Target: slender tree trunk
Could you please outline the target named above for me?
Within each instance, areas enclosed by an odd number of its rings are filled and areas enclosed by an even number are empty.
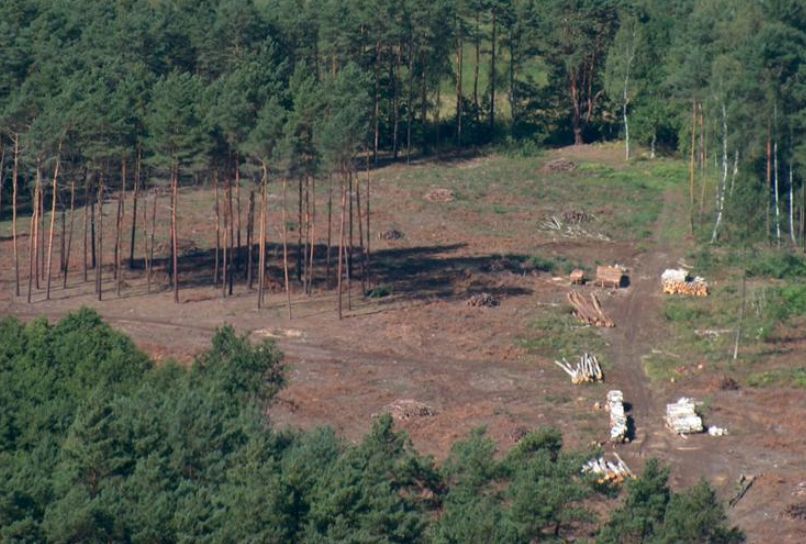
[[[103,175],[100,175],[97,199],[98,207],[98,233],[97,240],[98,248],[97,253],[96,278],[96,291],[99,302],[102,300],[102,290],[103,292],[102,281],[103,253],[103,210],[104,188],[104,182]]]
[[[344,180],[345,176],[342,170],[341,190],[342,195],[340,223],[339,244],[337,272],[338,307],[338,316],[341,320],[343,316],[342,306],[343,308],[342,285],[342,280],[345,257],[344,247],[345,237],[345,232],[347,197],[347,189]]]
[[[332,236],[332,228],[333,182],[332,175],[329,176],[328,193],[327,216],[328,216],[327,237],[326,264],[326,281],[330,286],[331,258]]]
[[[267,187],[268,169],[266,164],[262,162],[262,172],[260,194],[259,221],[259,236],[258,279],[258,310],[262,307],[263,303],[265,284],[266,260],[266,238],[267,204]]]
[[[393,78],[393,99],[394,103],[393,110],[393,159],[397,161],[399,150],[399,134],[400,112],[400,69],[402,61],[402,44],[398,44],[395,58]]]
[[[253,253],[253,236],[254,224],[255,202],[255,193],[253,188],[249,194],[249,200],[247,220],[247,230],[246,234],[247,248],[247,284],[250,291],[253,287],[253,275],[252,271]]]
[[[778,246],[780,246],[781,237],[780,214],[779,191],[779,183],[778,150],[778,143],[776,139],[773,145],[774,163],[774,195],[775,217],[776,241]]]
[[[743,324],[745,316],[746,302],[746,281],[747,273],[746,268],[743,267],[742,282],[742,289],[740,313],[736,329],[733,354],[732,358],[735,362],[738,357],[738,353],[741,337]],[[746,256],[746,246],[743,252],[743,257]],[[742,261],[747,261],[744,257]]]
[[[219,197],[218,174],[214,170],[213,175],[213,183],[215,199],[214,209],[216,216],[215,249],[213,279],[215,288],[218,286],[219,272],[219,257],[221,249],[221,219]]]
[[[115,268],[116,288],[116,295],[120,297],[122,286],[122,272],[121,268],[122,238],[123,222],[125,211],[126,189],[126,182],[127,174],[126,167],[127,163],[125,159],[121,162],[121,191],[118,200],[118,206],[116,228],[115,255]]]
[[[301,176],[298,179],[298,198],[297,231],[296,266],[296,274],[297,282],[302,283],[303,263],[303,230],[304,226],[303,213],[303,180]]]
[[[178,189],[179,167],[175,165],[172,174],[172,188],[171,216],[172,252],[172,274],[174,298],[174,303],[179,303],[179,279],[178,256],[177,221],[178,193]]]
[[[148,252],[147,283],[147,293],[151,292],[152,273],[154,265],[155,239],[156,227],[156,220],[158,199],[159,193],[157,187],[154,187],[154,196],[151,217],[150,240],[148,246]]]
[[[38,270],[37,281],[37,289],[41,289],[40,280],[45,283],[45,260],[46,262],[45,250],[46,246],[45,241],[45,200],[46,192],[44,186],[41,186],[39,197],[39,217],[38,231],[39,241],[38,243],[39,251],[37,255]]]
[[[705,163],[706,161],[704,151],[705,147],[704,146],[704,115],[702,102],[699,104],[700,126],[700,137],[699,141],[700,147],[700,167],[701,181],[699,205],[699,213],[698,222],[702,225],[704,210],[704,201],[706,188],[707,178],[705,175]]]
[[[133,266],[135,249],[135,241],[137,218],[139,196],[141,180],[142,156],[141,157],[142,152],[138,144],[135,166],[135,172],[133,192],[131,233],[130,236],[129,266],[130,270]]]
[[[409,43],[408,88],[407,121],[407,163],[410,163],[411,157],[412,131],[413,114],[414,110],[414,62],[415,52],[411,37]]]
[[[420,78],[421,88],[420,109],[421,137],[422,154],[424,155],[428,154],[428,139],[426,135],[427,129],[427,112],[428,108],[427,93],[427,68],[424,50],[421,50],[420,55],[421,71]]]
[[[475,33],[474,37],[475,55],[475,60],[473,70],[473,102],[476,116],[476,120],[478,120],[478,113],[480,110],[480,106],[478,98],[478,89],[480,66],[481,39],[480,22],[480,14],[481,10],[477,10],[475,18]]]
[[[490,140],[495,141],[495,120],[496,66],[497,54],[496,50],[497,40],[497,12],[494,8],[492,11],[491,50],[490,79],[490,105],[489,118]]]
[[[577,77],[574,69],[572,70],[569,79],[569,90],[572,101],[573,110],[572,123],[574,138],[574,145],[583,145],[581,119],[581,113],[579,101],[579,91]]]
[[[461,34],[457,36],[456,55],[457,70],[456,85],[456,132],[457,146],[461,146],[462,138],[462,113],[463,108],[462,91],[463,56],[463,44]]]
[[[62,277],[65,267],[65,257],[67,238],[67,212],[65,204],[62,200],[61,194],[59,198],[60,208],[60,228],[61,230],[59,238],[59,249],[60,253],[59,260],[59,265],[57,273],[57,278]]]
[[[232,207],[227,203],[231,203],[230,193],[231,195],[230,182],[228,178],[225,185],[225,197],[226,201],[224,205],[223,232],[224,230],[223,241],[222,268],[222,296],[227,297],[228,263],[229,251],[230,229],[228,229],[228,222],[230,219],[230,215],[228,211]]]
[[[793,175],[793,162],[790,157],[789,174],[789,225],[790,239],[794,247],[798,246],[795,233],[794,212],[794,198]]]
[[[230,297],[233,293],[235,269],[235,249],[236,239],[234,230],[236,222],[233,204],[233,184],[231,180],[228,180],[228,204],[229,232],[229,243],[228,260],[226,264],[227,268],[227,277],[225,283]]]
[[[377,163],[377,157],[379,149],[380,133],[380,112],[381,96],[380,75],[381,63],[382,59],[381,54],[381,43],[379,39],[376,42],[375,56],[375,90],[373,120],[374,132],[373,155],[373,162]]]
[[[693,236],[694,230],[694,207],[695,199],[694,195],[695,179],[695,159],[696,125],[696,100],[692,100],[692,114],[691,137],[690,153],[689,174],[689,191],[690,195],[689,222],[689,231]]]
[[[29,269],[28,282],[27,301],[29,305],[32,300],[32,289],[34,276],[37,272],[35,267],[36,245],[37,238],[36,233],[36,226],[38,222],[38,217],[39,208],[38,204],[40,187],[40,170],[37,164],[33,201],[31,221],[29,232]]]
[[[288,258],[288,242],[287,213],[286,209],[287,205],[287,178],[284,178],[283,183],[282,212],[283,251],[284,285],[286,294],[288,318],[292,319],[289,275]]]
[[[362,275],[361,281],[362,291],[362,296],[366,291],[367,286],[366,279],[366,266],[365,251],[363,231],[362,213],[360,192],[361,194],[360,177],[357,171],[354,178],[354,189],[356,201],[356,216],[358,228],[359,244],[359,257],[361,261]]]
[[[52,195],[50,224],[49,235],[47,259],[46,300],[50,300],[52,269],[53,246],[55,225],[56,205],[58,198],[58,179],[60,166],[61,144],[60,144],[55,167],[52,185]]]
[[[723,102],[722,107],[722,130],[723,134],[722,164],[722,177],[721,184],[717,185],[716,201],[717,211],[716,219],[711,239],[711,243],[715,243],[718,236],[718,230],[721,224],[723,213],[726,188],[727,184],[728,168],[727,139],[727,118],[725,106]]]
[[[236,153],[235,160],[235,200],[237,217],[236,218],[236,237],[233,238],[233,243],[236,243],[236,248],[232,255],[235,260],[234,267],[235,271],[240,272],[243,258],[242,257],[243,248],[241,244],[242,218],[242,211],[240,194],[241,190],[239,159],[238,155]],[[235,278],[231,276],[231,282]]]
[[[509,42],[510,46],[509,81],[509,99],[511,123],[511,134],[514,136],[516,124],[517,124],[517,110],[515,92],[515,75],[516,53],[516,48],[514,34],[514,30],[510,29],[510,33]]]
[[[766,144],[766,196],[765,200],[766,222],[766,238],[770,240],[771,228],[770,205],[770,200],[772,189],[772,151],[771,128],[768,122],[768,128]]]
[[[67,285],[70,259],[72,244],[74,228],[75,202],[76,183],[74,179],[71,181],[70,198],[70,210],[69,215],[70,215],[68,232],[64,263],[63,264],[63,289],[67,289]]]
[[[348,218],[349,224],[348,241],[346,251],[346,285],[348,304],[348,310],[352,312],[351,283],[354,269],[353,252],[354,241],[353,240],[353,206],[354,196],[352,193],[353,182],[352,181],[352,165],[348,166],[346,184],[348,195]]]
[[[19,162],[19,134],[14,134],[14,152],[12,176],[12,240],[14,260],[15,278],[15,296],[20,297],[20,285],[19,262],[17,239],[17,204],[18,184]]]
[[[366,219],[366,244],[364,258],[365,256],[365,271],[367,287],[368,289],[371,285],[370,260],[371,235],[370,234],[370,168],[369,163],[367,160],[366,171],[366,203],[365,207],[366,209],[365,213]]]
[[[91,192],[90,187],[92,179],[90,174],[85,177],[85,183],[83,221],[83,242],[82,246],[83,254],[83,281],[88,283],[88,236],[89,224],[90,196]]]
[[[97,264],[96,245],[96,219],[97,197],[96,193],[96,198],[92,202],[90,210],[90,231],[91,253],[91,269],[95,269]]]
[[[309,263],[307,267],[308,278],[307,283],[309,295],[312,290],[312,285],[314,278],[314,269],[316,253],[316,182],[315,177],[311,176],[310,179],[311,188],[310,192],[311,196],[310,219],[310,240],[309,244],[310,250],[310,254]]]
[[[33,213],[35,220],[33,226],[32,233],[34,245],[33,244],[34,260],[34,269],[35,287],[38,291],[40,288],[39,279],[40,275],[39,268],[39,235],[41,219],[40,218],[42,211],[41,200],[42,202],[41,168],[39,162],[37,162],[35,180],[34,200],[33,205],[35,209]]]
[[[302,253],[303,257],[302,278],[303,293],[309,295],[308,286],[308,261],[309,245],[311,233],[310,228],[310,179],[308,175],[300,182],[304,184],[303,193],[304,205],[303,203],[304,233],[302,239]],[[302,227],[299,233],[303,233]]]

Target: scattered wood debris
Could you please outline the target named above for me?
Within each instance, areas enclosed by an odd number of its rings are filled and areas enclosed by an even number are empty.
[[[571,378],[572,384],[589,383],[599,381],[603,381],[603,374],[601,368],[595,355],[584,353],[574,369],[563,357],[562,362],[555,360],[554,363],[564,370]]]
[[[793,504],[787,507],[784,513],[789,517],[796,520],[806,521],[806,502],[802,502],[797,504]]]
[[[755,481],[756,477],[755,475],[751,475],[747,476],[742,474],[737,482],[737,491],[733,498],[730,499],[728,504],[731,508],[735,507],[738,503],[746,494]]]
[[[708,296],[709,292],[709,288],[707,283],[703,277],[691,277],[685,269],[679,269],[667,269],[661,274],[662,289],[665,294],[677,294],[691,296]]]
[[[619,287],[627,281],[627,269],[619,264],[611,266],[598,266],[596,272],[596,283],[600,284],[602,287],[609,286],[615,288]]]
[[[589,300],[576,291],[570,291],[567,296],[568,301],[574,307],[574,314],[581,322],[600,327],[605,327],[610,328],[615,327],[615,323],[603,312],[600,301],[597,296],[591,292]]]
[[[610,438],[611,442],[622,443],[628,440],[628,424],[623,402],[623,393],[619,390],[610,390],[607,395],[607,408],[610,414],[610,427],[611,425]]]
[[[433,408],[426,404],[412,399],[399,399],[385,406],[381,412],[373,415],[372,417],[377,417],[388,412],[396,421],[404,421],[415,418],[426,417],[432,417],[438,414]]]
[[[571,223],[576,224],[585,223],[589,222],[593,220],[593,216],[583,210],[567,210],[562,213],[562,220],[566,223]]]
[[[620,483],[629,478],[635,478],[635,475],[621,458],[618,454],[614,453],[615,462],[608,461],[603,457],[590,460],[583,465],[582,472],[591,473],[599,477],[597,482],[601,484],[608,483]]]
[[[539,226],[545,231],[553,231],[570,238],[590,238],[609,242],[611,238],[605,234],[598,232],[591,232],[582,227],[579,222],[571,221],[566,221],[555,215],[546,218]]]
[[[585,283],[585,271],[581,269],[574,269],[570,274],[570,280],[572,284],[580,285]]]
[[[548,162],[541,168],[541,172],[546,173],[569,172],[573,172],[576,168],[576,164],[570,160],[566,158],[558,158],[552,160]]]
[[[439,189],[434,189],[425,194],[424,198],[431,202],[449,202],[454,201],[456,197],[454,192],[450,189],[438,188]]]
[[[488,293],[478,293],[471,296],[466,302],[467,305],[473,307],[494,307],[499,305],[500,303],[498,299],[492,295]]]
[[[386,230],[378,233],[378,238],[381,240],[385,240],[390,241],[403,239],[404,235],[401,231],[394,229]]]
[[[666,423],[669,429],[676,433],[681,435],[697,433],[701,433],[704,429],[701,417],[696,412],[696,403],[691,399],[686,397],[682,397],[675,403],[667,404],[666,409]]]

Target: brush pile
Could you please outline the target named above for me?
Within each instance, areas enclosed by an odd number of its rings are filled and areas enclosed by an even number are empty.
[[[593,326],[610,328],[615,327],[615,323],[603,311],[599,300],[595,294],[591,293],[588,299],[576,291],[570,291],[566,297],[573,308],[574,315],[582,322]]]
[[[571,378],[572,384],[590,383],[599,381],[603,381],[603,374],[601,368],[595,355],[584,353],[574,369],[563,357],[562,362],[555,360],[554,363],[564,370]]]
[[[478,293],[471,296],[466,302],[467,305],[471,307],[494,307],[499,305],[499,300],[491,294],[487,293]]]
[[[690,277],[685,269],[668,269],[663,272],[661,279],[662,286],[664,294],[677,294],[689,296],[698,296],[703,297],[709,295],[709,288],[707,283],[703,277]]]
[[[618,443],[624,443],[627,439],[627,434],[628,430],[627,419],[623,402],[623,393],[619,390],[610,390],[607,395],[607,408],[610,414],[610,427],[611,425],[610,438],[611,442]]]
[[[454,201],[456,197],[454,192],[452,190],[443,188],[438,188],[432,190],[425,194],[424,198],[431,202],[450,202]]]
[[[573,172],[576,168],[576,164],[570,160],[566,158],[558,158],[552,160],[548,162],[541,168],[541,172],[546,173],[569,172]]]
[[[415,400],[407,399],[401,399],[393,402],[388,405],[378,414],[373,414],[373,417],[377,417],[382,414],[388,413],[392,416],[394,420],[400,421],[404,421],[415,418],[428,417],[432,417],[436,415],[436,411],[426,404]]]
[[[682,397],[675,403],[667,404],[666,409],[666,424],[669,429],[675,433],[681,435],[697,433],[701,433],[704,429],[701,417],[696,412],[696,403],[690,398]]]
[[[599,477],[596,481],[601,484],[610,483],[621,483],[628,478],[635,478],[634,474],[620,457],[614,453],[616,462],[608,461],[603,457],[592,459],[584,464],[582,470],[583,473],[591,473]]]

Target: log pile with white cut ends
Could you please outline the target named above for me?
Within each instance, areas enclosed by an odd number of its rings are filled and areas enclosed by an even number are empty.
[[[665,294],[678,294],[690,296],[708,296],[709,292],[709,288],[707,283],[703,277],[690,277],[685,269],[666,269],[661,276],[662,289]]]
[[[666,405],[666,423],[669,429],[676,433],[682,435],[687,434],[700,433],[704,431],[702,420],[696,411],[696,404],[692,399],[685,397],[681,397],[677,402]]]
[[[615,265],[613,266],[598,266],[596,272],[596,283],[601,285],[603,287],[609,286],[614,288],[618,288],[625,282],[627,269],[619,265]]]
[[[601,484],[608,483],[620,483],[629,478],[635,478],[634,474],[620,457],[614,452],[615,462],[609,461],[602,457],[590,460],[583,465],[582,472],[587,473],[591,473],[598,476],[597,482]]]
[[[568,301],[574,307],[574,314],[580,321],[594,326],[611,328],[615,326],[614,322],[603,312],[600,301],[596,295],[591,293],[589,299],[575,291],[570,291],[567,296]]]
[[[595,355],[584,353],[581,357],[575,368],[564,359],[561,361],[554,360],[555,364],[564,370],[571,378],[572,384],[590,383],[603,380],[603,373]]]
[[[623,393],[619,390],[610,390],[607,395],[607,407],[610,414],[610,424],[611,428],[610,435],[610,441],[617,443],[626,442],[628,429],[627,420],[623,402]]]

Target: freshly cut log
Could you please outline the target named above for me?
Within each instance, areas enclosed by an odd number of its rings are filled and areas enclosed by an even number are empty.
[[[583,465],[582,472],[587,473],[591,473],[599,477],[597,482],[601,484],[608,483],[620,483],[629,478],[635,478],[635,475],[621,458],[618,454],[614,453],[615,462],[609,461],[602,457],[591,459]]]
[[[595,326],[611,328],[615,327],[615,323],[603,312],[601,304],[595,294],[591,293],[589,299],[586,298],[577,291],[570,291],[567,296],[568,301],[574,308],[574,313],[581,322]]]
[[[700,433],[704,430],[701,417],[696,412],[696,403],[691,399],[686,397],[682,397],[675,403],[667,404],[666,409],[666,424],[668,428],[677,434],[687,434]]]
[[[609,286],[615,288],[620,287],[626,278],[627,269],[619,265],[612,266],[598,266],[596,272],[596,283],[601,285],[603,287]]]
[[[610,415],[610,441],[616,443],[622,443],[627,441],[627,436],[628,428],[626,415],[623,402],[623,393],[619,390],[610,390],[607,395],[607,405]]]
[[[595,355],[584,353],[575,367],[573,367],[563,358],[562,362],[555,360],[554,363],[564,370],[571,378],[572,384],[590,383],[592,382],[603,381],[603,373]]]

